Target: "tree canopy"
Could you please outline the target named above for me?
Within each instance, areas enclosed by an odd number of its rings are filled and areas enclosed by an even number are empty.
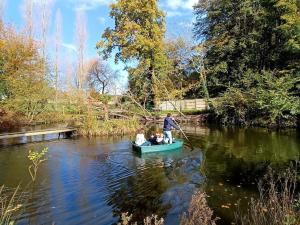
[[[0,35],[1,44],[0,47],[0,59],[1,63],[0,78],[1,89],[0,104],[6,108],[13,111],[25,114],[28,120],[30,121],[44,110],[48,99],[50,95],[50,90],[49,85],[43,74],[44,64],[44,59],[39,55],[39,50],[35,42],[31,38],[21,34],[16,33],[13,28],[1,26]]]
[[[210,91],[216,95],[227,89],[230,85],[240,84],[239,80],[242,78],[245,71],[250,70],[254,72],[266,70],[275,70],[287,73],[287,70],[291,73],[295,74],[299,70],[300,44],[300,24],[299,1],[295,0],[237,0],[231,1],[223,0],[219,1],[213,0],[203,0],[195,7],[196,21],[194,30],[195,36],[203,45],[207,52],[205,58],[205,62],[210,82]]]
[[[300,69],[300,3],[296,0],[236,0],[232,1],[222,0],[203,0],[195,7],[196,21],[194,29],[195,36],[205,50],[204,61],[210,94],[214,96],[222,96],[215,108],[218,115],[225,121],[236,123],[243,123],[252,122],[258,118],[265,118],[258,123],[263,125],[263,121],[275,125],[280,125],[287,121],[294,123],[296,117],[300,111],[299,95]]]
[[[163,40],[165,32],[165,15],[158,7],[157,0],[119,0],[111,6],[110,16],[115,20],[114,28],[107,28],[102,36],[102,40],[97,43],[97,47],[104,56],[106,58],[112,54],[115,49],[117,50],[115,57],[116,63],[120,60],[125,63],[128,67],[132,67],[137,64],[139,68],[143,67],[145,72],[144,81],[147,87],[147,92],[150,93],[148,97],[148,102],[153,105],[155,96],[154,78],[155,74],[155,66],[157,61],[160,58],[163,47]]]

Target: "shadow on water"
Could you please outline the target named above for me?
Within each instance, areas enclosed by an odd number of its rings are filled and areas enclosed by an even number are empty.
[[[28,162],[27,155],[29,149],[41,149],[45,147],[49,148],[49,159],[40,168],[37,181],[33,188],[25,190],[28,194],[29,198],[26,209],[17,224],[97,224],[104,225],[117,223],[122,213],[127,212],[133,215],[134,220],[141,222],[143,218],[152,214],[163,216],[167,225],[179,224],[180,215],[187,210],[192,194],[201,187],[209,194],[208,203],[221,219],[218,224],[230,224],[233,219],[233,215],[237,208],[235,204],[240,201],[245,208],[250,198],[257,196],[257,182],[264,174],[269,165],[278,170],[286,167],[290,161],[299,159],[300,145],[299,132],[291,131],[285,133],[269,132],[263,129],[245,129],[191,126],[183,126],[194,147],[194,151],[187,147],[176,151],[138,155],[132,150],[131,143],[133,136],[89,139],[81,138],[42,142],[16,146],[0,146],[0,185],[4,184],[9,187],[15,187],[21,182],[23,187],[31,181],[27,171]],[[149,129],[148,136],[161,127],[156,125]],[[182,137],[179,132],[175,138]]]

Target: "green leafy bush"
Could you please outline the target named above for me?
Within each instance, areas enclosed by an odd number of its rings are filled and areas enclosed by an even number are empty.
[[[298,79],[289,74],[283,75],[273,72],[263,72],[260,74],[252,74],[247,72],[241,82],[241,87],[231,87],[219,98],[213,103],[213,109],[218,119],[223,123],[228,124],[252,125],[280,127],[287,126],[295,126],[297,117],[300,113],[300,100],[298,96],[294,95],[292,91],[294,86]]]
[[[236,88],[229,88],[225,94],[220,98],[213,102],[213,108],[215,113],[222,123],[227,124],[237,124],[244,125],[246,122],[246,115],[248,111],[248,99],[244,93],[240,90]]]

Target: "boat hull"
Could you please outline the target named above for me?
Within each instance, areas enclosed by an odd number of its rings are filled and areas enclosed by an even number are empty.
[[[176,140],[174,143],[170,144],[157,145],[147,146],[139,146],[133,143],[133,149],[141,153],[151,153],[156,152],[169,151],[176,150],[182,148],[183,144],[183,141],[181,140]]]

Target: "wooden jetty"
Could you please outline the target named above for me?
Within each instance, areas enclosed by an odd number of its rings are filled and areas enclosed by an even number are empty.
[[[6,133],[0,134],[0,140],[2,139],[6,139],[22,137],[26,137],[42,135],[53,134],[58,134],[60,137],[60,135],[65,133],[65,134],[69,135],[77,131],[77,129],[75,128],[70,127],[68,128],[64,128],[46,129],[42,130],[26,131],[22,132]]]

